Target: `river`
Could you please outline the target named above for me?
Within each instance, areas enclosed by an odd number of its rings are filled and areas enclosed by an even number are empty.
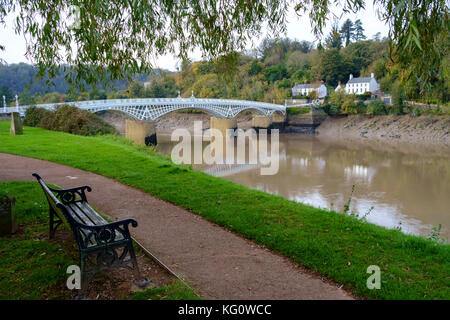
[[[433,226],[442,225],[441,237],[447,238],[450,227],[450,154],[446,152],[423,150],[414,147],[402,148],[388,148],[370,143],[360,144],[347,141],[333,141],[315,136],[291,135],[280,135],[279,153],[280,155],[279,170],[276,175],[261,175],[259,166],[220,165],[212,166],[201,165],[193,166],[198,169],[243,185],[317,207],[342,211],[352,192],[352,185],[354,190],[351,200],[350,211],[362,216],[367,214],[367,221],[390,228],[399,228],[406,233],[428,235]],[[157,148],[161,152],[169,155],[174,144],[162,138]]]

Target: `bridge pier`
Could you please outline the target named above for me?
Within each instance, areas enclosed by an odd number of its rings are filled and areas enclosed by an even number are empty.
[[[284,129],[286,121],[286,116],[285,114],[281,114],[277,112],[276,112],[272,114],[272,123],[271,128],[277,129],[281,130]]]
[[[227,129],[233,129],[233,130],[237,128],[237,120],[234,118],[223,118],[211,117],[210,120],[210,128],[219,130],[225,138]]]
[[[156,131],[154,122],[143,121],[141,120],[128,120],[127,118],[125,125],[125,137],[139,144],[148,145],[156,145],[157,143],[156,135]]]
[[[262,129],[269,129],[271,125],[272,121],[270,117],[263,115],[253,115],[252,120],[252,128],[257,129],[255,130]]]

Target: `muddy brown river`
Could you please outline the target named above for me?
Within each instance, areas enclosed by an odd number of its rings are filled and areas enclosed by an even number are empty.
[[[450,152],[446,151],[425,149],[412,146],[388,146],[367,142],[362,144],[348,141],[333,141],[315,136],[289,135],[280,135],[279,153],[280,157],[278,174],[262,176],[258,165],[203,165],[193,166],[198,169],[252,188],[279,195],[289,199],[317,207],[342,211],[351,194],[352,186],[356,186],[351,201],[350,211],[362,216],[368,214],[367,221],[390,228],[398,228],[407,233],[428,235],[434,226],[442,225],[441,237],[448,239],[450,224]],[[167,138],[159,141],[158,150],[169,155],[174,145]]]

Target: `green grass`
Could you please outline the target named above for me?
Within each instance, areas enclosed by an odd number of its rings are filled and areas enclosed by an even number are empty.
[[[23,233],[13,237],[0,237],[0,299],[64,299],[70,296],[68,291],[57,290],[58,285],[65,282],[66,278],[65,269],[74,262],[70,254],[64,251],[58,243],[44,240],[48,232],[48,209],[42,191],[37,183],[27,182],[1,182],[0,187],[0,196],[9,195],[16,197],[16,210],[17,220],[24,225]]]
[[[69,251],[61,243],[54,241],[48,241],[48,206],[41,188],[37,182],[0,182],[0,197],[6,195],[14,196],[16,200],[15,212],[18,220],[22,226],[20,233],[11,237],[0,237],[0,300],[49,299],[69,299],[74,293],[65,288],[67,277],[66,271],[68,266],[78,263],[78,254],[76,250]],[[137,292],[130,297],[124,296],[123,299],[144,299],[185,300],[199,299],[195,292],[180,281],[176,280],[171,285],[149,289],[142,292]]]
[[[287,107],[286,110],[287,114],[293,115],[300,114],[307,114],[311,112],[311,108],[309,107]]]
[[[185,285],[181,282],[177,282],[166,286],[155,288],[151,288],[144,291],[134,293],[132,299],[135,300],[198,300],[202,299],[196,295],[194,291]]]
[[[0,152],[15,154],[49,160],[104,175],[140,189],[160,198],[190,210],[214,222],[281,253],[313,271],[317,271],[349,288],[358,296],[381,299],[450,299],[450,246],[438,244],[422,237],[407,235],[395,230],[389,230],[340,213],[326,211],[245,187],[223,179],[213,177],[185,166],[174,165],[170,159],[147,148],[135,146],[119,136],[85,137],[27,127],[22,136],[9,136],[9,121],[0,121]],[[366,286],[368,265],[378,265],[382,272],[382,285],[380,290],[369,290]]]

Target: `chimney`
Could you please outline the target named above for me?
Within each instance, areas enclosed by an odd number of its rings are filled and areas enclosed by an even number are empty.
[[[371,73],[371,78],[374,78],[374,73]]]
[[[353,79],[353,74],[350,74],[349,78],[350,80]]]

